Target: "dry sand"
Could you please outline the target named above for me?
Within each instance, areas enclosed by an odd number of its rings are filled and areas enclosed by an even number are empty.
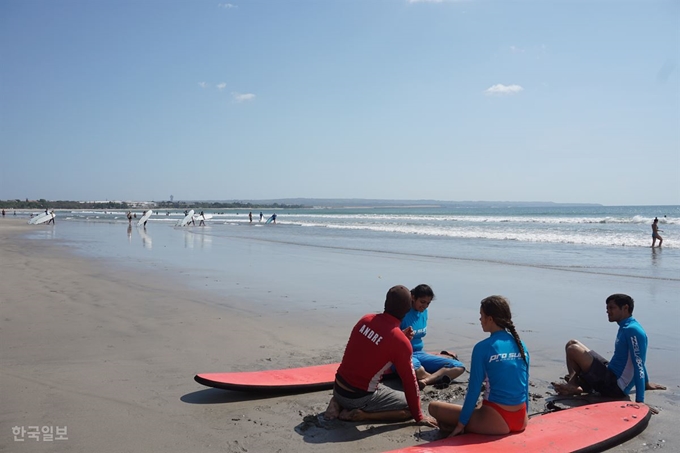
[[[1,377],[0,451],[129,452],[153,451],[174,452],[379,452],[436,439],[436,432],[410,424],[357,424],[338,421],[324,422],[317,416],[325,409],[331,391],[281,396],[258,396],[204,388],[193,380],[194,373],[290,367],[339,361],[352,323],[326,319],[318,311],[299,317],[271,316],[241,300],[229,300],[188,288],[159,272],[142,273],[71,255],[66,247],[24,239],[19,235],[30,227],[18,219],[0,219],[1,312],[0,337],[2,370]],[[618,452],[655,450],[680,451],[678,388],[676,384],[666,392],[648,392],[648,402],[661,410],[643,434],[613,450]],[[12,427],[67,427],[67,440],[14,440]],[[426,389],[422,396],[425,407],[430,399],[460,399],[464,385],[455,385],[446,390]],[[553,393],[545,382],[534,383],[532,413],[542,409],[545,396]],[[556,364],[549,374],[559,376],[563,371]]]

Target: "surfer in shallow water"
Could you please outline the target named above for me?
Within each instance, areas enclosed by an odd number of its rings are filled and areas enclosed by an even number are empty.
[[[658,229],[658,218],[655,217],[655,218],[651,226],[652,230],[652,238],[653,242],[651,247],[654,248],[657,238],[659,241],[659,247],[661,247],[663,241],[662,237],[658,234],[659,231],[663,231]]]
[[[529,368],[529,355],[525,345],[520,339],[512,320],[508,301],[503,296],[490,296],[481,301],[480,320],[483,331],[491,333],[488,338],[476,344],[472,353],[469,382],[463,406],[439,401],[431,402],[427,411],[437,420],[440,430],[453,436],[466,432],[490,435],[499,435],[524,431],[528,422],[527,410],[528,400]],[[477,400],[483,382],[486,388],[481,406],[476,408]]]

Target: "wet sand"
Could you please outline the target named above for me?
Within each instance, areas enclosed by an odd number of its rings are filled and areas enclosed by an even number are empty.
[[[50,242],[27,240],[20,235],[32,227],[19,219],[0,219],[0,278],[1,298],[0,341],[2,366],[0,387],[0,451],[119,452],[123,451],[330,452],[380,452],[435,439],[437,432],[409,424],[358,424],[339,421],[325,422],[318,416],[325,409],[331,391],[281,396],[258,396],[206,388],[193,381],[195,373],[293,367],[339,361],[357,313],[340,311],[331,315],[319,310],[271,310],[246,299],[197,290],[160,269],[140,270],[118,266],[101,259],[89,259],[73,255],[67,248]],[[670,386],[667,391],[647,392],[647,402],[660,410],[644,433],[611,451],[680,450],[680,436],[675,427],[680,419],[680,380],[678,376],[678,346],[655,341],[650,333],[651,348],[648,366],[652,379]],[[546,396],[554,394],[548,383],[564,373],[563,350],[565,326],[556,317],[554,329],[535,329],[527,306],[521,315],[525,320],[522,335],[532,354],[532,412],[543,411]],[[466,363],[475,342],[484,338],[472,309],[460,310],[455,335],[457,352]],[[586,277],[522,269],[525,280],[550,289],[578,286]],[[39,441],[24,436],[24,442],[15,442],[12,427],[67,427],[67,440]],[[586,332],[606,356],[612,347],[616,328],[607,324],[602,307],[593,311],[602,317],[600,333]],[[451,348],[450,318],[433,322],[427,344],[434,348]],[[431,399],[461,400],[464,383],[441,391],[427,387],[422,396],[425,407]],[[471,292],[480,269],[457,269],[456,279],[462,293]],[[348,292],[348,297],[363,297],[367,300],[365,312],[380,311],[387,287],[401,282],[388,281],[372,303],[367,295]],[[544,304],[544,295],[526,290],[522,297],[532,298],[536,308]],[[598,285],[619,291],[611,277],[595,277]],[[494,266],[494,278],[514,279],[514,269],[503,274]],[[636,294],[636,300],[645,300],[648,294]]]

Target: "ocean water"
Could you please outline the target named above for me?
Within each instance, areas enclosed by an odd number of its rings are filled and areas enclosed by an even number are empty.
[[[428,344],[435,349],[454,346],[465,355],[482,335],[478,321],[480,299],[494,293],[509,296],[521,334],[541,363],[563,363],[563,343],[577,337],[605,356],[612,351],[615,328],[607,324],[603,300],[615,291],[631,294],[636,300],[635,316],[643,323],[651,340],[648,358],[653,375],[667,383],[680,382],[680,364],[666,361],[669,354],[677,358],[680,335],[676,325],[680,314],[680,206],[640,207],[552,207],[548,208],[504,207],[458,207],[366,208],[277,210],[277,225],[259,222],[259,211],[253,213],[254,223],[248,222],[248,210],[207,211],[214,216],[203,226],[175,227],[184,214],[178,211],[155,212],[144,229],[128,225],[124,212],[58,211],[55,225],[30,226],[29,239],[58,243],[78,254],[146,272],[159,272],[162,278],[185,282],[197,290],[224,295],[224,307],[262,312],[281,317],[281,326],[300,320],[350,328],[362,313],[380,311],[385,291],[394,284],[431,284],[437,296],[431,310]],[[651,249],[651,221],[658,215],[664,247]],[[544,372],[538,364],[535,376],[545,379],[557,378]],[[264,211],[264,221],[272,214]]]
[[[561,269],[576,272],[597,273],[640,278],[680,280],[680,206],[668,206],[498,207],[447,207],[277,209],[277,225],[263,224],[272,212],[265,212],[263,222],[259,222],[259,211],[253,213],[254,222],[250,225],[247,211],[239,210],[206,211],[214,216],[203,227],[193,226],[183,229],[189,232],[181,242],[189,248],[205,248],[217,243],[236,239],[350,251],[387,253],[406,256],[499,263]],[[58,235],[79,247],[78,237],[89,225],[116,225],[116,230],[125,229],[128,223],[124,212],[86,211],[58,212]],[[149,250],[154,249],[154,236],[177,233],[174,226],[183,215],[180,211],[154,212],[145,229],[132,228],[135,235],[139,235],[143,246]],[[663,248],[651,248],[651,223],[654,217],[659,217],[659,225],[664,242]],[[102,238],[101,251],[91,246],[81,248],[91,254],[110,254]],[[36,231],[36,237],[46,233]],[[174,231],[161,233],[164,228]]]

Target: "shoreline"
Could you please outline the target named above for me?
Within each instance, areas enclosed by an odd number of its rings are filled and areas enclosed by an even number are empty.
[[[137,270],[75,255],[61,245],[20,238],[20,234],[33,228],[20,219],[0,220],[2,315],[0,330],[2,349],[2,405],[5,410],[0,417],[0,450],[51,451],[52,442],[13,441],[12,426],[68,426],[68,440],[58,442],[61,451],[224,451],[379,452],[420,443],[418,432],[430,441],[433,434],[410,423],[362,425],[338,421],[323,423],[317,417],[329,403],[330,391],[264,397],[205,388],[192,380],[196,373],[297,367],[339,361],[355,318],[354,314],[292,308],[254,304],[246,298],[220,295],[193,287],[159,269]],[[610,451],[643,451],[662,447],[680,449],[680,434],[675,431],[675,422],[680,418],[678,381],[670,385],[650,372],[650,379],[670,386],[666,391],[645,393],[649,404],[661,410],[642,434]],[[529,346],[532,357],[532,413],[541,408],[546,396],[554,393],[547,385],[565,372],[560,341],[554,340],[547,344]],[[468,359],[472,346],[483,337],[478,325],[461,321],[459,341],[469,338],[457,351]],[[426,388],[422,399],[459,397],[460,384],[447,393]],[[377,295],[372,301],[367,302],[365,312],[380,311],[382,302]],[[613,344],[614,331],[608,330],[602,334],[606,342]],[[671,360],[674,370],[666,370],[665,376],[677,375],[678,364]],[[432,346],[444,341],[442,333],[429,341]],[[432,323],[441,332],[448,320]]]

